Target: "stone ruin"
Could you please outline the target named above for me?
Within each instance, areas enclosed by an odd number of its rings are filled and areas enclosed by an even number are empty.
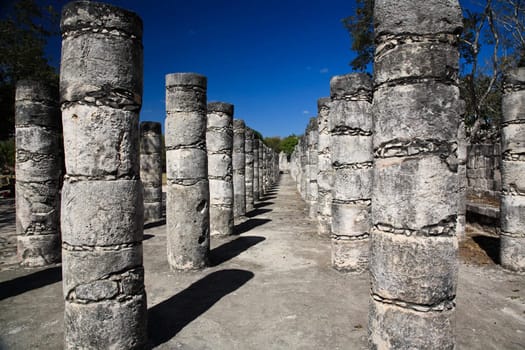
[[[312,119],[290,158],[289,171],[307,205],[309,217],[317,222],[319,235],[332,239],[332,267],[344,272],[370,273],[369,348],[455,348],[455,299],[458,275],[457,242],[465,235],[465,198],[472,184],[483,185],[496,193],[499,186],[486,180],[501,170],[501,265],[509,270],[525,272],[525,185],[523,181],[524,143],[525,67],[509,72],[504,88],[501,150],[479,151],[493,162],[479,172],[469,156],[477,146],[467,147],[460,122],[463,106],[457,85],[458,63],[457,39],[463,22],[458,1],[427,0],[428,12],[415,11],[413,1],[375,1],[376,41],[374,81],[364,74],[337,75],[330,83],[331,98],[318,99],[318,116]],[[63,347],[146,348],[146,299],[142,253],[143,224],[162,220],[162,200],[160,123],[139,123],[142,92],[142,21],[136,14],[110,5],[76,1],[63,8],[61,28],[63,38],[60,83],[65,169],[60,199],[62,152],[59,140],[58,97],[53,89],[31,81],[19,82],[16,94],[17,228],[19,261],[23,266],[39,266],[62,261],[65,306]],[[167,261],[173,270],[201,269],[209,265],[210,235],[232,235],[235,221],[242,222],[257,201],[277,183],[284,160],[257,138],[241,119],[233,119],[233,105],[220,102],[207,103],[207,77],[193,73],[175,73],[166,75],[166,140],[167,194],[166,207]]]

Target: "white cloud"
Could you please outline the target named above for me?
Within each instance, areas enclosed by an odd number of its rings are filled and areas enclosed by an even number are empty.
[[[320,72],[321,74],[325,74],[329,72],[329,69],[325,67],[325,68],[320,69]]]
[[[307,110],[303,110],[303,112],[302,113],[306,115],[311,113]]]

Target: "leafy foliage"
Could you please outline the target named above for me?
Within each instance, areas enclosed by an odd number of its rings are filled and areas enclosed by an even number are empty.
[[[351,48],[356,52],[357,56],[350,63],[352,69],[359,71],[365,71],[373,61],[374,49],[373,16],[374,0],[356,0],[356,13],[353,15],[343,19],[342,21],[345,27],[348,31],[352,40],[352,44]]]
[[[12,136],[14,132],[14,101],[16,82],[22,79],[30,79],[41,80],[51,83],[58,84],[58,79],[55,69],[47,61],[44,50],[47,39],[51,36],[58,34],[58,15],[51,6],[44,7],[35,0],[19,0],[14,3],[5,16],[0,21],[0,108],[1,114],[0,141]],[[49,28],[57,28],[55,30]]]

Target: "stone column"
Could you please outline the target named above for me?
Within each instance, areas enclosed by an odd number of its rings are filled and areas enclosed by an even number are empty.
[[[260,199],[259,178],[259,154],[260,144],[259,146],[260,141],[256,135],[254,133],[253,148],[253,160],[254,158],[253,167],[254,172],[253,179],[253,195],[254,201],[258,201]]]
[[[317,124],[318,128],[318,170],[317,174],[318,194],[318,235],[328,237],[331,233],[331,220],[332,192],[331,194],[333,174],[331,158],[330,132],[329,123],[330,98],[322,98],[317,100],[318,110]]]
[[[36,81],[25,80],[17,82],[15,102],[16,156],[16,212],[17,254],[18,260],[22,266],[36,267],[60,262],[61,258],[60,247],[60,190],[62,173],[61,140],[59,135],[61,128],[58,89]]]
[[[254,208],[254,194],[253,196],[254,188],[254,161],[253,142],[254,134],[252,129],[246,126],[245,139],[245,182],[246,204],[246,212],[252,211]]]
[[[167,181],[167,200],[166,207],[167,229],[167,254],[170,268],[174,270],[190,270],[204,268],[208,263],[210,244],[209,221],[209,191],[206,143],[207,108],[207,77],[193,73],[175,73],[166,75],[166,113],[165,130]]]
[[[244,120],[234,119],[233,124],[233,130],[234,134],[233,139],[233,175],[234,197],[234,217],[241,220],[243,219],[246,213],[246,193],[245,170],[245,125]]]
[[[160,221],[162,218],[162,166],[161,162],[162,144],[162,139],[161,124],[157,122],[142,122],[140,125],[140,175],[143,187],[144,207],[144,222],[147,223]]]
[[[360,273],[368,269],[369,240],[371,225],[371,203],[373,154],[372,145],[372,132],[373,126],[371,110],[372,103],[372,81],[367,74],[362,73],[333,77],[330,82],[332,105],[330,110],[329,121],[331,132],[331,143],[333,172],[331,237],[332,245],[332,264],[334,268],[343,271]]]
[[[318,139],[319,139],[317,118],[314,117],[310,119],[307,130],[307,140],[309,171],[308,177],[309,195],[308,199],[309,217],[311,219],[317,219],[318,205],[318,185],[317,181],[318,165]]]
[[[467,177],[467,142],[465,130],[465,126],[463,120],[460,120],[458,131],[458,146],[457,150],[458,158],[458,191],[458,212],[456,230],[456,234],[459,241],[466,240],[466,198],[468,182]],[[463,119],[462,115],[461,119]]]
[[[501,145],[502,163],[501,161],[502,183],[501,208],[501,238],[500,249],[501,265],[506,269],[519,272],[525,272],[525,138],[525,67],[520,67],[510,71],[507,75],[504,84],[504,91],[502,103],[503,119],[502,126]]]
[[[61,21],[62,41],[62,55],[60,77],[60,88],[66,173],[62,193],[61,207],[63,291],[65,302],[64,331],[64,349],[99,349],[103,348],[142,349],[147,344],[146,329],[147,311],[143,263],[143,195],[140,177],[139,142],[139,112],[141,107],[143,72],[142,35],[142,21],[136,14],[107,4],[83,1],[69,3],[63,8]]]
[[[232,158],[233,136],[233,120],[234,106],[231,104],[218,102],[208,103],[208,114],[206,140],[207,144],[208,164],[208,174],[210,193],[210,235],[231,235],[233,232],[234,221],[233,216],[233,187]]]
[[[300,139],[300,154],[301,174],[300,193],[302,198],[306,201],[308,197],[309,169],[307,149],[307,137],[306,132]]]
[[[384,0],[375,2],[374,14],[376,42],[374,73],[374,170],[370,267],[371,285],[371,299],[369,311],[369,348],[440,349],[455,349],[455,301],[458,271],[456,224],[458,210],[457,141],[458,127],[463,108],[457,84],[458,70],[458,37],[462,24],[461,8],[456,0],[431,0],[422,2],[413,0]]]
[[[259,197],[261,198],[265,195],[264,191],[264,145],[263,140],[259,140]]]

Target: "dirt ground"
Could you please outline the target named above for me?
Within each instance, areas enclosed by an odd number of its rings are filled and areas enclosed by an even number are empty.
[[[330,241],[316,236],[316,222],[308,220],[305,206],[288,175],[284,175],[278,185],[248,215],[248,220],[236,226],[234,237],[212,239],[211,267],[201,271],[183,273],[170,271],[165,258],[165,224],[151,225],[145,229],[144,258],[148,304],[149,339],[152,349],[367,349],[367,307],[369,295],[368,275],[364,274],[358,276],[339,273],[330,267]],[[505,271],[497,264],[498,238],[473,225],[468,225],[468,240],[460,245],[460,269],[457,299],[456,329],[458,349],[523,349],[525,344],[525,277]],[[63,303],[61,285],[61,269],[59,265],[41,269],[24,269],[17,266],[13,203],[3,201],[0,206],[0,349],[56,349],[62,347]]]

